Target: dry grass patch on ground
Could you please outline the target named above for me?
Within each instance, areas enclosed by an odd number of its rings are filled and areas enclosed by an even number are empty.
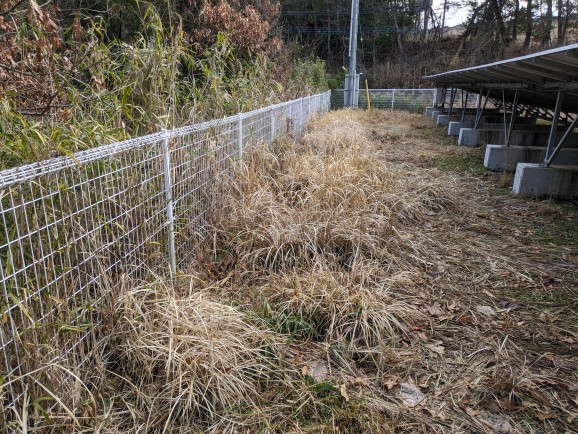
[[[578,416],[577,304],[578,272],[578,214],[575,204],[519,198],[509,192],[501,175],[482,170],[480,149],[462,149],[423,116],[396,112],[343,110],[316,118],[300,143],[288,140],[246,150],[246,157],[231,176],[216,186],[224,202],[214,218],[214,236],[202,246],[189,276],[182,276],[171,285],[160,282],[124,289],[117,299],[113,326],[100,347],[101,368],[90,412],[76,422],[88,432],[146,432],[383,433],[420,432],[551,433],[576,431]]]
[[[222,218],[217,219],[217,241],[212,266],[218,276],[230,275],[247,307],[262,312],[274,329],[292,336],[292,343],[318,341],[322,346],[297,351],[294,367],[316,372],[315,381],[340,386],[345,403],[355,392],[361,400],[360,413],[371,407],[375,418],[387,416],[385,431],[557,432],[575,426],[576,400],[576,247],[572,243],[554,247],[535,238],[555,218],[568,223],[551,231],[577,230],[576,213],[574,207],[512,196],[504,187],[503,176],[483,171],[480,150],[459,148],[426,118],[404,113],[344,111],[317,118],[300,144],[282,143],[273,148],[256,148],[239,171],[237,187],[227,199]]]

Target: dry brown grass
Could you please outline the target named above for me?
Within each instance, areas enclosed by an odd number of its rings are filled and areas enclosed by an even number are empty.
[[[349,271],[332,271],[320,265],[310,270],[295,270],[287,274],[273,275],[259,291],[279,315],[279,320],[293,318],[303,321],[311,327],[311,335],[317,339],[322,339],[329,343],[346,343],[357,348],[374,348],[392,340],[396,341],[409,331],[408,324],[423,317],[408,301],[412,298],[404,290],[412,280],[412,276],[406,273],[398,273],[389,277],[384,276],[382,263],[355,263]]]
[[[295,366],[327,366],[319,378],[356,389],[356,377],[369,386],[358,391],[363,403],[357,411],[390,416],[388,428],[395,431],[556,432],[575,424],[576,358],[572,355],[576,339],[576,275],[575,246],[546,246],[533,236],[553,218],[577,220],[559,205],[510,196],[504,189],[504,176],[484,172],[480,165],[481,150],[456,148],[447,136],[422,117],[403,113],[340,111],[316,120],[299,146],[285,142],[275,149],[257,149],[246,162],[217,226],[216,261],[211,265],[217,276],[228,276],[240,286],[240,298],[255,310],[265,302],[265,313],[282,332],[295,332],[286,322],[307,326],[293,337],[314,339],[330,346],[296,353]],[[403,382],[424,393],[424,400],[411,408],[399,393]],[[541,303],[546,287],[549,294],[554,300]],[[536,298],[535,304],[522,303],[523,298]],[[538,349],[543,341],[549,342],[546,351]],[[365,424],[365,432],[381,432]],[[556,343],[560,339],[570,345],[566,348]]]
[[[256,147],[238,172],[224,182],[229,188],[223,208],[215,219],[221,253],[228,253],[241,263],[241,267],[253,270],[280,270],[298,266],[310,266],[319,260],[328,261],[340,267],[351,267],[356,260],[377,259],[391,269],[403,269],[406,262],[415,262],[412,246],[400,232],[405,226],[417,224],[427,219],[429,215],[453,208],[457,200],[452,179],[448,176],[440,178],[439,173],[428,169],[419,169],[419,176],[415,176],[416,167],[389,163],[380,146],[369,138],[359,126],[351,126],[345,112],[338,113],[313,123],[302,144],[282,143],[279,148],[271,150],[266,147]]]
[[[577,314],[578,252],[573,232],[578,230],[578,215],[574,205],[524,199],[507,193],[504,176],[484,172],[479,163],[481,150],[458,148],[429,120],[417,115],[377,111],[372,113],[344,110],[315,119],[302,142],[280,141],[272,148],[256,146],[231,178],[220,180],[225,202],[215,220],[214,238],[206,243],[193,266],[194,273],[170,285],[159,282],[125,290],[118,299],[114,325],[99,347],[103,373],[87,411],[70,409],[77,419],[75,429],[65,411],[53,423],[54,427],[70,426],[72,431],[128,432],[401,433],[429,432],[534,433],[575,432],[578,414]]]
[[[248,410],[258,408],[262,393],[275,383],[284,380],[279,340],[277,336],[248,322],[245,316],[235,308],[211,300],[202,290],[186,296],[180,295],[169,289],[153,286],[128,291],[119,298],[118,317],[110,343],[111,358],[119,363],[117,373],[129,384],[134,387],[135,397],[153,427],[157,427],[160,419],[168,426],[181,420],[214,421],[223,410],[242,407]]]

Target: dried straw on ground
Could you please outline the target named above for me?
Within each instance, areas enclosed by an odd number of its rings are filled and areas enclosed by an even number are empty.
[[[102,377],[90,410],[76,421],[88,432],[169,432],[360,433],[471,432],[504,433],[573,432],[578,419],[577,302],[578,275],[577,216],[575,205],[515,197],[503,188],[508,176],[489,173],[480,168],[481,150],[458,148],[424,116],[382,111],[370,112],[343,110],[316,119],[301,142],[285,141],[249,149],[237,172],[217,186],[222,203],[214,222],[214,237],[199,250],[191,277],[181,277],[173,286],[159,282],[125,290],[118,299],[113,330],[101,340]],[[55,432],[70,422],[66,415],[54,420]]]

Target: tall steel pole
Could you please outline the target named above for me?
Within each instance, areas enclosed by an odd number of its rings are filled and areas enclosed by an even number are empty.
[[[359,18],[359,0],[352,0],[350,30],[349,53],[349,70],[345,82],[345,100],[344,102],[346,106],[355,106],[355,98],[357,78],[356,66],[357,60],[356,56],[357,52],[358,16]]]

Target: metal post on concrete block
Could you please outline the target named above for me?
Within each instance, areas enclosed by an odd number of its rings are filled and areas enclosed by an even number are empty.
[[[433,93],[433,96],[432,107],[436,107],[440,105],[445,101],[446,91],[447,90],[444,86],[444,88],[436,88]]]
[[[558,122],[564,98],[564,92],[558,90],[556,103],[549,136],[547,146],[544,162],[546,166],[550,164],[549,161],[551,161],[554,150],[555,145]]]
[[[488,89],[486,96],[484,100],[484,103],[481,109],[477,114],[475,122],[473,129],[476,131],[480,123],[483,113],[484,112],[491,93],[491,89]]]
[[[508,129],[507,124],[507,115],[506,102],[505,91],[506,90],[502,89],[502,99],[503,119],[503,129],[504,141],[504,145],[506,145],[507,139],[507,133]]]
[[[466,114],[467,108],[469,95],[469,91],[466,91],[465,101],[465,105],[463,102],[462,105],[462,113],[460,121],[460,122],[464,123]],[[463,95],[463,91],[462,89],[462,93]],[[451,117],[451,112],[450,115]]]
[[[169,143],[170,133],[165,129],[162,130],[163,136],[163,152],[164,166],[165,188],[166,211],[167,219],[168,237],[169,259],[171,277],[176,276],[176,259],[175,242],[174,219],[173,209],[172,186],[172,180],[171,165]]]
[[[514,122],[517,116],[518,108],[519,90],[515,91],[512,113],[506,136],[506,139],[504,144],[505,146],[509,146],[510,141]]]
[[[241,160],[243,157],[243,114],[239,112],[238,116],[237,127],[237,136],[238,158]]]
[[[457,89],[453,88],[452,88],[450,92],[450,97],[449,114],[451,115],[453,108],[454,103],[457,92]]]
[[[544,164],[548,167],[559,152],[567,139],[569,135],[575,128],[578,122],[578,116],[576,116],[572,122],[568,127],[564,134],[553,151],[545,158]]]

